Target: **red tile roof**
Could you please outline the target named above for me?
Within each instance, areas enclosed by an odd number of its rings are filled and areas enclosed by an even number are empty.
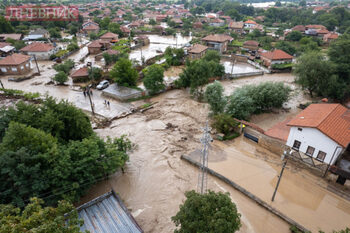
[[[88,69],[87,67],[83,67],[79,69],[72,72],[70,76],[73,78],[80,77],[84,77],[88,76]]]
[[[0,42],[0,48],[2,48],[6,46],[11,46],[11,44],[6,42]]]
[[[190,48],[188,52],[193,53],[197,53],[195,54],[200,53],[201,53],[206,50],[208,49],[208,47],[200,44],[196,44],[194,45]]]
[[[108,32],[106,33],[99,38],[101,39],[111,39],[118,38],[118,35],[111,32]]]
[[[98,41],[96,40],[92,42],[86,47],[90,48],[88,47],[93,48],[98,48],[102,47],[101,43]]]
[[[1,60],[0,61],[0,65],[18,65],[23,63],[29,60],[30,58],[30,56],[21,54],[13,54],[10,56],[8,56]]]
[[[305,127],[316,128],[333,140],[345,148],[350,142],[350,121],[349,117],[350,113],[350,110],[340,104],[332,104],[322,103],[320,104],[312,104],[300,113],[287,124],[290,126],[298,126]]]
[[[221,42],[230,41],[233,39],[232,37],[227,35],[221,34],[212,34],[214,35],[209,35],[203,38],[202,40],[207,41]]]
[[[305,27],[308,29],[326,29],[326,27],[322,25],[306,25]]]
[[[248,20],[243,23],[247,24],[258,24],[254,21],[252,20]]]
[[[287,59],[291,59],[294,57],[281,50],[277,49],[276,50],[262,53],[261,52],[261,56],[271,60],[278,60]]]
[[[50,44],[37,42],[34,42],[22,48],[20,51],[25,52],[47,52],[55,48]]]
[[[286,142],[288,138],[290,129],[291,127],[286,124],[292,119],[290,118],[289,118],[285,120],[276,124],[266,131],[263,133],[266,135],[283,141]]]
[[[305,32],[306,29],[305,26],[301,25],[297,25],[295,26],[290,30],[295,31]]]
[[[82,30],[98,30],[99,28],[99,26],[92,24],[90,25],[89,25],[83,28]]]
[[[245,41],[243,44],[243,45],[250,46],[259,46],[259,42],[251,40],[247,40],[249,41]]]
[[[329,33],[325,35],[324,36],[325,41],[327,39],[337,39],[338,38],[338,34],[334,33]]]

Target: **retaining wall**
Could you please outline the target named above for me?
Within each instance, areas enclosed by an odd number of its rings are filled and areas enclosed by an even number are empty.
[[[261,199],[242,187],[231,180],[209,168],[205,168],[210,174],[218,178],[228,184],[248,197],[259,205],[276,215],[291,225],[293,225],[300,230],[304,232],[310,232],[310,231],[292,219],[285,215],[281,212],[271,206]],[[181,155],[181,159],[185,160],[191,164],[196,166],[199,167],[200,163],[191,159],[190,157],[185,155]]]

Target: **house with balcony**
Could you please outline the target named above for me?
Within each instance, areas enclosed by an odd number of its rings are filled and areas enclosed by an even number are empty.
[[[220,53],[223,53],[227,51],[228,43],[230,43],[233,39],[232,37],[224,34],[214,34],[206,36],[202,40],[204,44],[204,45],[208,47],[208,49],[216,50]]]
[[[318,104],[312,104],[287,123],[290,129],[286,145],[291,148],[293,152],[297,153],[302,159],[308,158],[311,165],[312,164],[320,167],[323,165],[334,166],[333,170],[339,172],[336,174],[340,175],[340,179],[345,183],[344,179],[350,179],[350,155],[349,151],[350,137],[350,110],[342,105],[340,104],[320,103]]]

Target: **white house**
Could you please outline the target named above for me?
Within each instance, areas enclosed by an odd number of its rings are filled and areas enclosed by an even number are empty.
[[[249,28],[247,29],[255,27],[257,24],[255,21],[251,20],[248,20],[244,22],[244,28]]]
[[[346,148],[350,142],[350,110],[340,104],[334,104],[322,103],[320,104],[312,104],[300,113],[286,125],[291,126],[291,127],[286,145],[292,148],[293,150],[301,152],[322,163],[333,165],[337,160],[339,156]]]

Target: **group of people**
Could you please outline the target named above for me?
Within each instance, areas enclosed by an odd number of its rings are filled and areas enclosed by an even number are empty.
[[[93,94],[92,90],[91,89],[87,89],[83,91],[84,97],[86,97],[88,95],[92,96]]]
[[[104,104],[109,107],[110,107],[110,102],[108,100],[104,100]]]

